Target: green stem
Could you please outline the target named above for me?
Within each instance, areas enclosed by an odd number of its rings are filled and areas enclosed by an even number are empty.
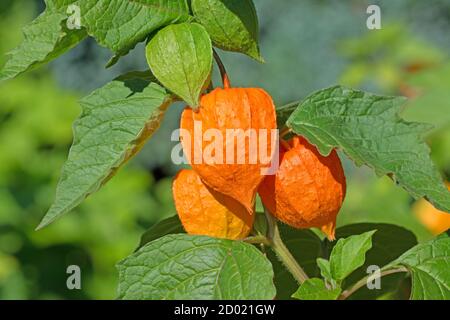
[[[368,282],[372,280],[376,277],[376,274],[370,274],[360,280],[350,288],[341,293],[341,294],[338,298],[338,300],[345,300],[355,292],[364,286],[367,285]],[[409,272],[407,271],[409,270],[404,267],[398,267],[400,268],[390,269],[386,270],[380,273],[380,277],[381,277],[392,274],[403,272]]]
[[[283,242],[281,238],[278,226],[275,220],[266,209],[265,212],[268,224],[268,237],[272,248],[275,253],[280,260],[285,266],[299,284],[301,284],[309,278],[301,267],[297,262]]]
[[[271,244],[269,240],[265,236],[261,235],[257,235],[257,236],[248,237],[242,240],[245,241],[243,242],[254,244],[263,244],[267,246],[270,246]]]

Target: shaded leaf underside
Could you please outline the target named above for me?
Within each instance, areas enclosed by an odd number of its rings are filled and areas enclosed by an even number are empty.
[[[260,54],[258,42],[259,32],[258,20],[255,7],[252,0],[230,0],[226,1],[220,0],[192,0],[192,9],[195,16],[206,29],[210,35],[215,45],[221,49],[243,53],[261,62],[263,61]]]

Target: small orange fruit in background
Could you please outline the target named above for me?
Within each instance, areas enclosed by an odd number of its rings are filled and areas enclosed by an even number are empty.
[[[276,129],[276,114],[274,105],[271,96],[263,90],[258,88],[229,88],[227,84],[224,89],[218,88],[207,94],[202,96],[199,108],[195,111],[189,107],[185,109],[182,115],[180,127],[190,133],[191,142],[181,136],[181,140],[184,151],[192,168],[199,174],[203,182],[213,189],[230,197],[242,203],[247,210],[252,214],[254,210],[254,206],[257,187],[265,177],[260,171],[269,165],[273,154],[272,145],[276,143],[275,139],[271,140],[271,129]],[[223,138],[223,142],[220,150],[215,150],[215,156],[219,151],[222,155],[223,163],[207,163],[202,160],[200,164],[195,161],[195,148],[205,151],[208,142],[204,142],[195,135],[194,129],[195,123],[201,123],[202,135],[209,129],[217,129]],[[231,129],[240,129],[246,133],[250,129],[256,129],[256,142],[250,150],[249,143],[249,135],[245,136],[245,145],[239,146],[235,137],[227,138],[227,132]],[[260,129],[267,129],[266,142],[262,149],[267,157],[260,157]],[[227,143],[229,149],[234,151],[234,159],[227,159]],[[256,161],[251,161],[251,158],[257,156]]]
[[[253,227],[254,215],[250,215],[246,209],[237,201],[213,190],[205,185],[197,174],[192,170],[181,170],[176,176],[173,183],[173,193],[176,209],[183,226],[187,233],[195,235],[203,235],[220,238],[235,239],[241,239],[247,237]]]
[[[441,234],[443,232],[447,231],[450,227],[450,214],[443,211],[437,210],[434,206],[424,199],[420,199],[415,203],[413,207],[413,211],[421,223],[429,230],[435,235]],[[450,183],[447,181],[447,186],[450,191]]]
[[[260,186],[258,191],[265,206],[276,218],[289,225],[296,228],[307,228],[316,227],[321,228],[330,240],[334,240],[335,236],[336,217],[342,205],[346,190],[346,181],[341,162],[335,150],[326,157],[322,156],[315,147],[307,142],[304,138],[296,136],[288,142],[282,142],[280,146],[280,166],[275,176],[267,176]]]

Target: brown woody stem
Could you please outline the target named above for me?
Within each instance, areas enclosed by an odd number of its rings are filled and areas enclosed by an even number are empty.
[[[230,81],[224,65],[220,57],[216,51],[217,50],[213,49],[213,55],[219,69],[221,76],[223,84],[224,89],[227,89],[231,87]]]

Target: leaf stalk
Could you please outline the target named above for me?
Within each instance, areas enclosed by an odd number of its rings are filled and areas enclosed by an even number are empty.
[[[344,300],[346,299],[358,290],[364,286],[367,285],[368,282],[372,280],[376,277],[376,274],[370,274],[360,280],[351,287],[348,289],[342,292],[340,296],[339,295],[338,300]],[[409,272],[407,268],[403,267],[397,267],[399,268],[390,269],[383,271],[380,273],[380,277],[381,277],[392,274],[403,272]]]
[[[265,214],[267,219],[268,225],[268,240],[270,241],[271,247],[279,259],[284,265],[292,275],[296,281],[300,284],[304,282],[308,279],[307,275],[287,248],[282,240],[276,220],[272,216],[265,208]]]

